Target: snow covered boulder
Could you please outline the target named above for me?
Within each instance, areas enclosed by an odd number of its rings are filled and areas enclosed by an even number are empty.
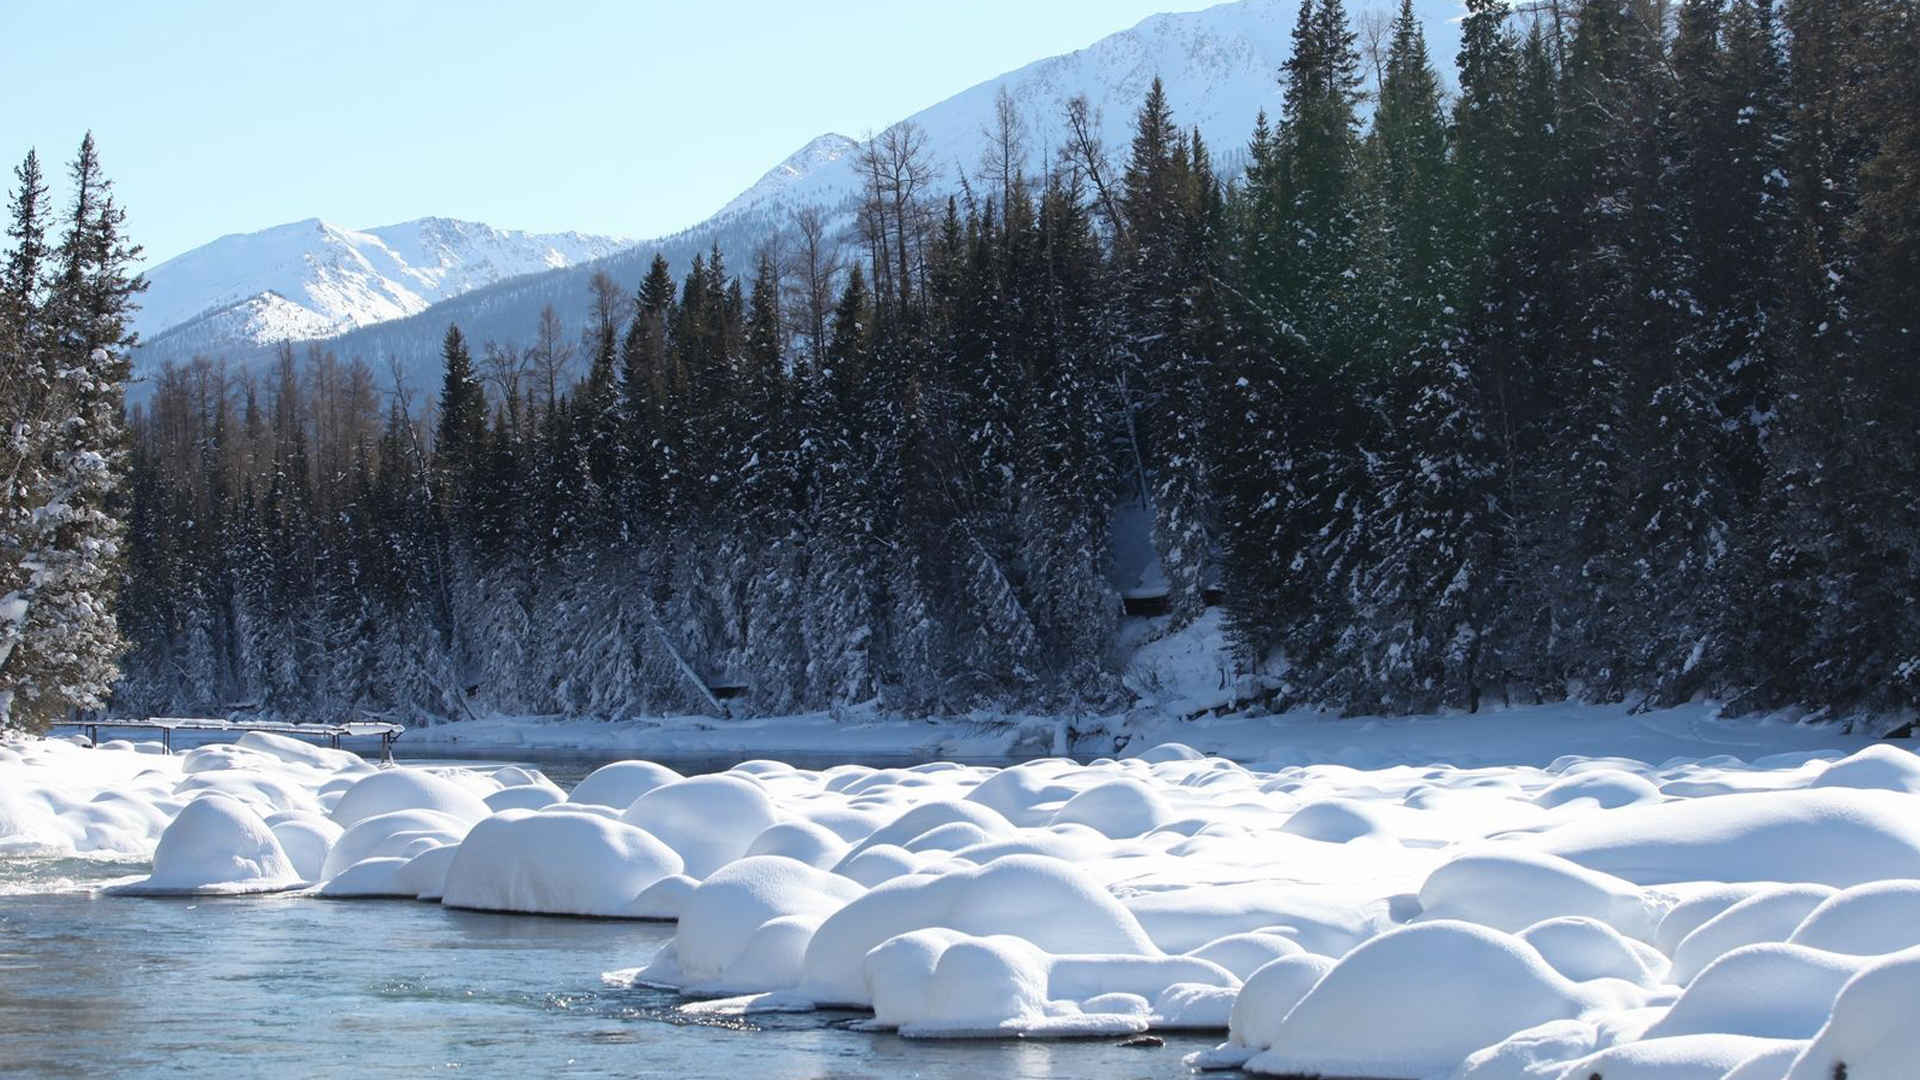
[[[655,882],[682,869],[681,857],[646,831],[594,815],[507,811],[479,823],[465,837],[447,869],[443,902],[447,906],[480,910],[595,916],[626,916],[634,899]]]
[[[1419,892],[1422,919],[1457,919],[1512,933],[1548,919],[1565,916],[1582,916],[1602,921],[1626,935],[1644,940],[1653,937],[1660,911],[1631,882],[1575,864],[1564,859],[1516,848],[1469,853],[1453,858],[1430,873]]]
[[[333,808],[331,816],[336,823],[348,830],[369,817],[404,810],[431,810],[454,818],[470,825],[493,813],[481,797],[465,786],[431,772],[407,767],[380,770],[358,781],[345,791]]]
[[[898,1028],[906,1037],[998,1037],[1039,1028],[1048,1016],[1048,957],[1026,940],[1009,936],[958,939],[941,951],[929,980],[919,1013],[905,1016]],[[898,1002],[888,1004],[889,1015],[900,1016],[905,1012]],[[1143,1021],[1135,1030],[1145,1029]]]
[[[327,854],[345,831],[330,819],[315,813],[299,811],[281,811],[265,819],[303,880],[313,881],[322,879]]]
[[[1881,955],[1920,945],[1920,880],[1889,880],[1856,886],[1829,897],[1810,912],[1787,940],[1792,943],[1838,953],[1857,955]]]
[[[1284,1075],[1423,1077],[1451,1071],[1469,1055],[1518,1031],[1553,1020],[1575,1018],[1596,1003],[1593,996],[1551,968],[1536,950],[1519,939],[1482,926],[1455,921],[1416,924],[1377,937],[1344,956],[1275,1024],[1272,1016],[1248,1017],[1235,1031],[1270,1033],[1272,1038],[1248,1044],[1262,1051],[1245,1064],[1249,1072]]]
[[[1538,950],[1551,966],[1574,982],[1581,982],[1599,978],[1618,978],[1645,987],[1656,986],[1668,970],[1668,961],[1652,946],[1626,938],[1608,924],[1588,917],[1567,916],[1546,920],[1524,929],[1518,936]]]
[[[1018,827],[1045,825],[1056,809],[1075,796],[1079,789],[1058,781],[1061,770],[1054,764],[1030,762],[1000,770],[977,785],[967,796],[967,801],[979,803],[990,808]]]
[[[1665,1017],[1646,1030],[1645,1038],[1714,1033],[1801,1040],[1813,1036],[1824,1023],[1840,989],[1866,962],[1862,959],[1783,943],[1747,945],[1720,957],[1693,979]]]
[[[447,871],[458,852],[460,845],[455,844],[433,848],[416,855],[393,873],[393,887],[398,895],[409,895],[421,901],[439,901],[443,897]]]
[[[1302,947],[1291,938],[1271,933],[1249,932],[1225,936],[1198,948],[1189,951],[1188,955],[1218,964],[1243,980],[1273,960],[1302,953]]]
[[[548,784],[533,783],[505,787],[484,797],[484,801],[491,812],[498,812],[510,809],[540,810],[564,801],[566,797],[558,788]]]
[[[1667,911],[1656,930],[1652,943],[1670,957],[1681,940],[1700,926],[1736,903],[1776,887],[1769,883],[1744,882],[1712,885],[1693,893]]]
[[[414,898],[418,891],[398,883],[400,872],[414,860],[404,857],[387,856],[363,859],[328,880],[320,889],[317,895],[332,899]]]
[[[378,857],[410,858],[432,848],[460,842],[471,826],[465,820],[434,810],[414,809],[387,812],[362,819],[339,836],[328,851],[322,869],[322,877],[330,879],[364,859]]]
[[[1916,1062],[1920,1062],[1920,1026],[1913,1017],[1914,1003],[1920,1000],[1920,947],[1889,955],[1873,962],[1843,986],[1827,1022],[1794,1063],[1786,1080],[1903,1080],[1912,1076]]]
[[[851,859],[871,848],[886,845],[901,847],[936,828],[955,823],[966,823],[978,828],[988,837],[1006,837],[1016,831],[1008,821],[991,808],[981,803],[956,800],[932,800],[914,806],[871,833],[853,847],[846,858]]]
[[[1557,1074],[1557,1080],[1589,1080],[1596,1076],[1609,1080],[1720,1080],[1756,1056],[1775,1052],[1795,1044],[1778,1040],[1716,1033],[1646,1039],[1618,1045],[1572,1062]]]
[[[757,836],[780,820],[777,808],[764,789],[752,781],[729,775],[712,775],[671,782],[656,788],[637,798],[622,815],[622,821],[646,831],[680,855],[687,875],[702,879],[732,860],[742,857]]]
[[[1054,825],[1071,823],[1085,825],[1110,838],[1121,839],[1137,837],[1173,820],[1173,813],[1156,789],[1138,780],[1125,778],[1111,781],[1087,789],[1075,795],[1053,814],[1049,823]]]
[[[1670,981],[1684,986],[1715,960],[1737,948],[1751,944],[1786,941],[1809,913],[1835,893],[1830,887],[1818,885],[1786,885],[1767,889],[1735,904],[1703,923],[1680,942],[1674,949]]]
[[[1552,785],[1534,798],[1535,805],[1553,809],[1586,799],[1598,809],[1612,809],[1644,803],[1658,803],[1662,797],[1657,787],[1644,777],[1617,769],[1598,769],[1576,773]]]
[[[1530,842],[1540,850],[1642,885],[1690,881],[1800,881],[1844,887],[1889,877],[1920,878],[1920,797],[1890,791],[1831,788],[1723,795],[1636,806],[1587,816],[1549,830]]]
[[[1310,839],[1331,843],[1345,843],[1364,837],[1393,838],[1392,830],[1377,807],[1357,800],[1331,799],[1310,803],[1295,811],[1281,826],[1282,831]]]
[[[596,770],[583,779],[568,797],[571,802],[609,806],[623,811],[639,798],[660,787],[680,781],[685,778],[673,769],[650,761],[630,760],[611,763]]]
[[[775,824],[762,831],[747,848],[746,856],[773,855],[783,856],[816,868],[831,869],[844,855],[849,846],[833,830],[810,821],[794,821]]]
[[[819,1003],[870,1007],[863,965],[867,953],[890,937],[932,927],[946,927],[976,936],[1017,935],[1047,952],[1150,955],[1159,953],[1135,918],[1087,874],[1071,864],[1041,856],[1014,855],[980,867],[898,877],[874,888],[827,918],[808,945],[800,993]]]
[[[676,958],[686,988],[703,992],[736,993],[786,989],[798,981],[812,927],[866,891],[849,879],[782,856],[750,856],[729,864],[702,881],[685,902],[675,936]],[[784,920],[783,928],[763,933],[774,920]]]
[[[302,885],[301,877],[270,828],[250,807],[238,800],[221,794],[206,794],[187,804],[161,835],[154,852],[152,873],[143,881],[120,887],[116,891],[140,895],[173,894],[240,894],[278,891]]]
[[[1810,786],[1814,788],[1843,787],[1847,788],[1892,790],[1911,794],[1920,793],[1920,755],[1885,743],[1875,743],[1831,765]]]

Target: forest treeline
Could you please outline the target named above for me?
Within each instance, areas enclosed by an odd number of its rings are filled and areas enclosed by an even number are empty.
[[[944,183],[920,132],[904,124],[871,140],[851,226],[810,212],[739,267],[716,249],[676,280],[660,260],[643,282],[595,281],[584,337],[549,311],[522,343],[470,342],[450,326],[438,399],[414,401],[376,359],[290,349],[257,377],[209,360],[160,372],[132,419],[124,706],[201,712],[240,703],[297,715],[642,714],[714,708],[708,688],[743,686],[748,707],[766,713],[872,704],[901,713],[1112,707],[1120,702],[1121,593],[1166,587],[1173,627],[1220,603],[1239,659],[1266,703],[1394,713],[1557,698],[1667,702],[1714,694],[1735,707],[1900,711],[1920,701],[1920,540],[1915,321],[1920,305],[1920,16],[1911,0],[1551,0],[1518,15],[1498,0],[1469,0],[1454,93],[1444,92],[1408,4],[1375,51],[1362,49],[1340,0],[1305,0],[1278,110],[1224,154],[1181,126],[1157,85],[1140,107],[1131,146],[1101,148],[1084,100],[1060,118],[1024,118],[1004,99],[986,162]],[[1027,125],[1058,120],[1065,147],[1041,160]]]

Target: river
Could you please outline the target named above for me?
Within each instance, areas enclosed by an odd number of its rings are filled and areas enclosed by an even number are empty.
[[[1169,1037],[1162,1048],[1123,1047],[1114,1039],[1050,1042],[916,1041],[846,1030],[847,1012],[757,1017],[749,1023],[691,1023],[675,1012],[674,994],[603,986],[600,972],[642,964],[673,934],[671,924],[471,913],[410,901],[328,901],[310,898],[144,899],[93,895],[93,884],[146,871],[145,863],[0,857],[0,1073],[37,1076],[416,1076],[428,1073],[508,1077],[587,1076],[730,1077],[739,1080],[833,1077],[1015,1078],[1074,1077],[1103,1080],[1190,1075],[1180,1057],[1217,1041],[1212,1037]],[[567,787],[592,766],[594,758],[565,756],[532,760]],[[682,762],[683,772],[726,767],[727,761]]]

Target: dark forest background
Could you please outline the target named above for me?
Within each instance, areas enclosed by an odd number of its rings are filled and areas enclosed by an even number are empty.
[[[1408,6],[1375,49],[1361,48],[1340,0],[1303,2],[1281,111],[1224,151],[1183,130],[1158,90],[1141,104],[1131,146],[1098,147],[1082,102],[1060,119],[1001,114],[993,155],[946,200],[920,133],[899,126],[866,148],[867,190],[844,236],[833,216],[806,214],[755,253],[712,252],[676,281],[663,261],[640,283],[597,278],[584,340],[550,314],[520,342],[471,342],[450,326],[438,400],[413,400],[379,361],[290,348],[258,376],[209,359],[158,372],[130,422],[128,562],[119,620],[130,645],[115,707],[192,714],[244,703],[299,716],[627,715],[716,708],[709,689],[743,688],[745,707],[769,713],[869,704],[900,713],[1107,708],[1121,703],[1123,595],[1165,595],[1167,632],[1216,603],[1261,702],[1395,713],[1569,697],[1666,703],[1713,694],[1736,708],[1900,712],[1920,701],[1920,437],[1920,341],[1920,15],[1911,0],[1565,0],[1515,14],[1495,0],[1469,0],[1455,94],[1444,94]],[[1026,126],[1045,121],[1069,134],[1057,159],[1032,160]]]

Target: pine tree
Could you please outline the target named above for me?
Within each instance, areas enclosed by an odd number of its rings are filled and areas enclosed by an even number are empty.
[[[14,354],[25,358],[5,365],[24,374],[22,404],[32,412],[15,417],[8,448],[8,489],[0,517],[0,664],[0,723],[44,724],[71,709],[102,709],[118,673],[117,661],[126,646],[113,617],[123,555],[124,510],[117,498],[127,452],[121,413],[133,338],[125,327],[144,283],[130,268],[141,252],[123,238],[124,213],[115,201],[89,133],[69,171],[73,194],[62,239],[44,269],[43,333],[36,330],[21,295],[32,287],[13,278],[32,261],[23,253],[35,231],[35,169],[23,164],[12,204],[16,213],[7,281]]]

